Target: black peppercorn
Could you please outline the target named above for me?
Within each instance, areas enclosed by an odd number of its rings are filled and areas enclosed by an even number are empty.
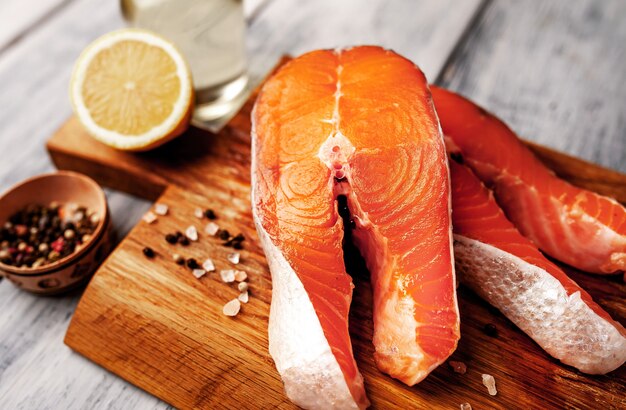
[[[165,236],[165,240],[169,243],[172,244],[176,244],[178,240],[178,239],[177,235],[173,234],[168,234]]]
[[[189,240],[186,236],[181,236],[179,237],[178,238],[178,243],[184,246],[185,246],[189,245],[190,241]]]
[[[215,220],[217,217],[214,211],[210,209],[207,209],[204,213],[205,217],[211,220]]]
[[[199,265],[197,261],[193,258],[188,258],[186,262],[187,267],[191,269],[195,269],[199,267]]]
[[[484,333],[491,337],[495,338],[498,337],[498,331],[495,325],[494,325],[490,323],[488,324],[486,324],[483,328]]]
[[[219,238],[223,240],[227,240],[230,236],[230,235],[229,231],[224,229],[225,230],[220,230],[218,236],[219,234]]]
[[[142,253],[148,258],[153,258],[155,255],[155,253],[153,249],[149,247],[144,247]]]

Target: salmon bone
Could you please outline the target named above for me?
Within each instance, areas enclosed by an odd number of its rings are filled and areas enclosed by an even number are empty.
[[[328,137],[320,147],[318,154],[318,158],[330,169],[334,178],[341,180],[345,178],[349,172],[349,161],[355,151],[355,147],[348,138],[347,138],[338,130]]]

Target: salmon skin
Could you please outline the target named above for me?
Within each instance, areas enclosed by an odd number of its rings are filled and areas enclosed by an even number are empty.
[[[347,324],[353,284],[344,267],[342,241],[346,233],[338,210],[338,200],[349,209],[351,236],[367,264],[372,280],[375,359],[380,370],[410,385],[419,382],[455,350],[459,336],[459,318],[456,297],[450,216],[449,173],[441,132],[424,75],[414,64],[389,50],[371,46],[314,51],[290,61],[265,83],[252,112],[252,199],[254,219],[272,274],[273,289],[269,323],[269,348],[290,399],[304,408],[363,408],[369,405],[354,358]]]
[[[560,179],[539,160],[503,122],[465,98],[444,89],[432,87],[434,102],[445,135],[451,138],[462,154],[466,163],[488,187],[492,188],[502,209],[523,235],[530,239],[547,254],[574,267],[591,273],[608,274],[626,269],[626,209],[613,199],[574,186]]]
[[[522,235],[506,217],[496,202],[492,194],[468,168],[451,160],[450,165],[451,173],[455,260],[461,281],[502,312],[553,357],[586,373],[595,374],[604,374],[621,366],[626,360],[626,331],[581,288],[558,267],[544,257],[535,245]]]

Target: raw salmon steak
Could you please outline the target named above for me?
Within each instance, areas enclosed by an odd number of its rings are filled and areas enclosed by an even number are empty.
[[[390,51],[377,47],[355,47],[350,49],[313,51],[291,61],[266,82],[258,98],[252,115],[253,129],[252,199],[255,222],[272,274],[273,289],[269,325],[269,349],[290,398],[300,406],[310,408],[364,408],[368,403],[352,350],[348,322],[353,285],[345,267],[342,242],[346,234],[337,203],[347,206],[351,219],[347,227],[366,262],[372,280],[375,359],[380,370],[410,385],[419,382],[455,350],[459,336],[459,318],[456,297],[450,216],[449,175],[444,144],[425,77],[413,63]]]
[[[626,269],[626,209],[613,199],[574,186],[559,178],[541,162],[503,122],[468,100],[456,94],[436,87],[432,87],[434,101],[444,134],[451,138],[462,154],[466,163],[488,187],[492,188],[502,209],[523,235],[530,239],[547,254],[576,268],[593,273],[607,274]]]
[[[621,366],[626,360],[626,331],[581,288],[558,267],[546,259],[536,246],[521,234],[505,216],[491,193],[471,170],[463,165],[450,161],[452,196],[455,259],[460,280],[503,313],[553,357],[586,373],[604,374]]]

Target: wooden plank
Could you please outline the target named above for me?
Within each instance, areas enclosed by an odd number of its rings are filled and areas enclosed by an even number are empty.
[[[123,23],[119,14],[119,4],[115,2],[100,2],[96,0],[76,0],[62,10],[55,18],[33,31],[16,46],[3,53],[0,62],[0,77],[3,85],[0,91],[0,104],[3,108],[0,112],[0,149],[4,159],[0,168],[0,187],[4,189],[29,175],[53,169],[47,160],[44,145],[46,140],[64,121],[72,113],[68,95],[68,85],[73,63],[85,46],[102,33],[121,27]]]
[[[504,0],[491,3],[473,31],[441,77],[440,83],[473,99],[500,117],[523,137],[544,145],[622,172],[626,172],[626,151],[625,146],[626,120],[624,116],[626,96],[626,72],[623,68],[626,57],[626,25],[624,21],[626,2],[619,0],[596,1],[592,0],[564,0],[544,2],[520,2]]]
[[[0,26],[0,53],[29,34],[32,29],[46,20],[55,17],[53,16],[73,0],[3,0],[0,4],[0,16],[4,17]]]
[[[163,151],[131,160],[131,166],[149,170],[173,184],[158,201],[169,204],[172,214],[151,225],[140,223],[122,243],[95,276],[80,302],[67,334],[65,343],[103,366],[179,408],[206,407],[228,408],[253,400],[260,407],[292,407],[283,394],[279,379],[267,350],[266,332],[270,300],[271,278],[256,235],[249,205],[249,113],[253,102],[251,98],[244,108],[220,134],[209,136],[195,132]],[[358,277],[351,313],[351,332],[358,364],[364,375],[369,394],[375,408],[451,408],[468,401],[478,408],[533,408],[541,396],[541,407],[547,409],[615,406],[623,401],[622,393],[626,386],[626,367],[608,376],[591,377],[559,365],[505,318],[463,287],[459,292],[463,337],[452,359],[466,362],[470,371],[465,375],[457,375],[445,364],[416,387],[410,388],[380,373],[373,362],[371,303],[371,291],[364,274]],[[193,213],[196,207],[218,209],[220,225],[232,232],[243,232],[247,239],[241,267],[249,274],[253,299],[235,320],[221,315],[221,306],[237,294],[231,285],[221,283],[215,273],[197,282],[187,269],[176,266],[170,258],[173,251],[201,260],[209,256],[215,260],[218,269],[231,267],[225,258],[230,250],[221,246],[220,241],[205,236],[188,248],[169,245],[163,240],[164,235],[192,224],[202,226]],[[582,286],[619,321],[626,322],[626,302],[621,297],[626,291],[623,281],[573,272]],[[611,187],[601,170],[579,160],[566,167],[572,175],[583,175],[590,184],[596,176],[604,187]],[[499,394],[495,397],[488,396],[481,380],[481,373],[493,374],[497,381]],[[486,323],[494,323],[500,331],[497,339],[490,338],[482,330]],[[148,262],[140,251],[145,245],[154,248],[160,256]],[[568,158],[554,152],[555,163],[567,163]],[[109,160],[107,165],[113,171],[126,172]],[[195,147],[198,157],[188,157],[191,147]]]
[[[251,66],[255,68],[255,73],[265,75],[283,54],[297,55],[315,49],[367,44],[376,44],[395,50],[418,64],[430,80],[434,80],[484,1],[480,0],[470,0],[459,2],[449,0],[433,2],[427,1],[392,1],[352,0],[348,1],[322,0],[307,2],[294,2],[290,0],[274,0],[249,28],[248,47],[251,57]]]

